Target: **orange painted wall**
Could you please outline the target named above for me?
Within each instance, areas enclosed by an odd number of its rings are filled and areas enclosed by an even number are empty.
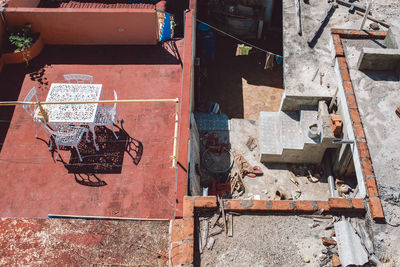
[[[45,44],[60,44],[75,45],[98,44],[157,44],[157,22],[156,11],[151,9],[73,9],[65,8],[61,9],[41,8],[6,8],[4,15],[9,25],[14,26],[22,26],[27,23],[30,23],[34,32],[40,32]]]
[[[39,5],[40,0],[10,0],[8,3],[8,7],[37,7],[38,3]]]

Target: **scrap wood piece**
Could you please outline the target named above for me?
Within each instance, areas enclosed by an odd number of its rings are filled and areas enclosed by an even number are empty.
[[[213,246],[215,242],[215,239],[212,237],[211,236],[208,240],[207,245],[206,244],[207,249],[212,250]]]
[[[380,24],[385,27],[388,28],[390,28],[392,25],[388,23],[383,20],[378,19],[370,15],[369,15],[366,17],[370,20]],[[356,14],[361,16],[365,16],[363,15],[366,14],[359,11],[357,11]]]
[[[360,26],[360,30],[363,30],[364,25],[368,15],[369,14],[372,7],[372,0],[368,0],[367,10],[366,11],[363,18],[362,22]]]
[[[290,180],[297,186],[299,186],[299,183],[296,176],[293,172],[290,172],[291,177]]]
[[[201,247],[203,251],[207,243],[208,231],[208,220],[204,220],[202,221],[201,222]]]
[[[310,47],[313,47],[314,45],[315,40],[319,37],[323,29],[329,18],[333,13],[335,9],[335,6],[333,2],[331,3],[330,3],[327,9],[321,19],[319,23],[313,33],[310,37],[307,42]]]
[[[218,226],[219,227],[215,227],[209,231],[209,232],[208,236],[211,237],[219,234],[223,232],[223,228],[222,228]]]
[[[224,204],[222,200],[223,199],[218,196],[218,200],[222,215],[223,222],[224,226],[225,233],[227,233],[227,228],[226,219],[225,215]]]
[[[210,220],[210,227],[213,228],[214,228],[221,214],[219,211],[218,212],[214,214],[212,218]]]
[[[366,12],[366,8],[360,5],[353,2],[349,2],[344,0],[336,0],[337,3],[344,6],[349,7],[350,7],[350,10],[354,10],[354,9],[358,10],[362,12]]]
[[[230,214],[228,216],[228,236],[231,237],[233,236],[233,216],[234,215]]]

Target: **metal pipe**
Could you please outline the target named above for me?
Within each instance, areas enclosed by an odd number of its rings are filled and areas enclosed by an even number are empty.
[[[34,102],[14,101],[6,101],[0,102],[0,106],[6,106],[27,105],[48,105],[69,104],[96,104],[117,103],[141,103],[162,102],[179,102],[179,101],[178,97],[174,99],[146,99],[124,100],[109,100],[87,101],[57,101],[59,102],[54,101],[46,102],[47,101],[41,102]]]
[[[172,168],[176,168],[178,159],[177,160],[178,141],[178,137],[179,119],[179,102],[176,102],[176,106],[175,121],[174,138],[173,150],[172,161]]]
[[[329,186],[331,197],[338,197],[338,194],[336,189],[335,188],[335,181],[332,172],[331,162],[331,158],[329,154],[327,153],[325,158],[324,156],[325,169]]]

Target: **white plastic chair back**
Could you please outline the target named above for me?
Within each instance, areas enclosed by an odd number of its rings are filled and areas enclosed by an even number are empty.
[[[74,82],[79,84],[83,84],[87,82],[90,84],[93,82],[93,76],[82,74],[66,74],[65,76],[64,74],[64,79],[69,83],[70,83]]]

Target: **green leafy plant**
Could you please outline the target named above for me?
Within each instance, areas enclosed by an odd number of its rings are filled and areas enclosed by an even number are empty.
[[[31,24],[27,24],[23,27],[22,27],[20,31],[10,34],[9,39],[10,43],[17,48],[13,51],[16,52],[22,52],[27,65],[30,58],[30,54],[28,50],[32,45],[33,44],[33,40],[31,30]]]

